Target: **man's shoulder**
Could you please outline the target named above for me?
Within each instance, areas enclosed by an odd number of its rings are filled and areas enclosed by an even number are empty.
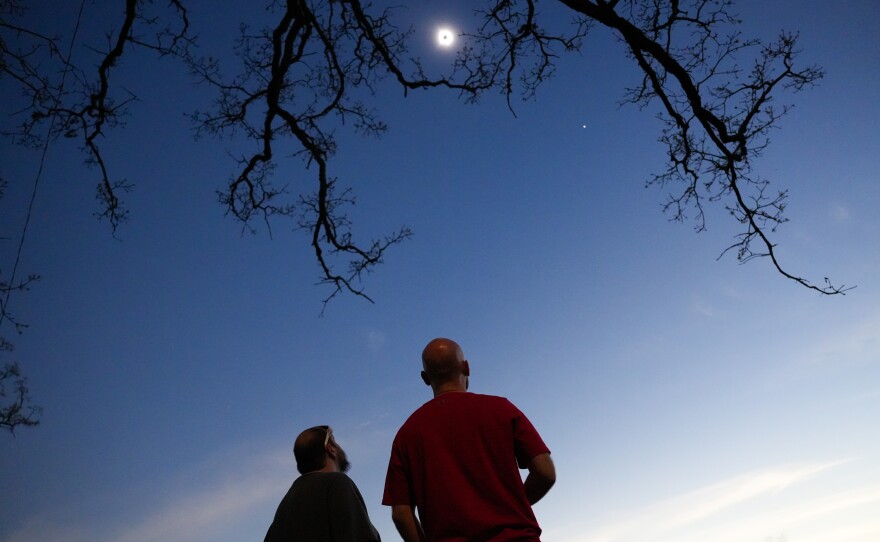
[[[325,486],[348,485],[354,485],[353,480],[344,472],[335,471],[333,472],[313,472],[304,474],[297,478],[294,484],[304,486]]]
[[[346,473],[337,471],[333,472],[324,473],[327,477],[328,483],[329,483],[335,486],[352,486],[356,488],[356,484]]]
[[[479,401],[489,402],[504,403],[510,403],[509,399],[505,397],[501,396],[486,394],[470,393],[469,391],[468,395],[472,396],[474,400]]]
[[[491,403],[511,403],[506,397],[496,395],[476,393],[468,391],[466,392],[452,392],[438,396],[423,405],[423,406],[427,406],[435,402],[440,402],[445,400],[456,401],[482,402]]]
[[[518,408],[507,398],[502,396],[474,393],[468,393],[467,401],[475,405],[479,405],[481,409],[487,408],[508,409],[512,409],[516,410]]]
[[[410,415],[405,424],[417,420],[423,416],[428,416],[439,407],[448,404],[466,404],[471,405],[476,404],[490,406],[496,405],[501,406],[513,405],[507,398],[499,396],[469,392],[449,392],[433,398],[422,405]]]
[[[413,412],[401,426],[401,432],[406,429],[419,427],[424,423],[429,423],[437,415],[443,416],[448,406],[458,411],[464,410],[477,412],[498,411],[518,412],[517,407],[505,397],[467,392],[451,392],[434,398],[425,403]]]

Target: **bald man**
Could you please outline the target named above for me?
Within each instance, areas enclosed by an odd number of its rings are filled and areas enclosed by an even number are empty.
[[[263,542],[290,542],[297,541],[320,542],[380,542],[380,536],[370,521],[364,501],[356,485],[346,474],[350,465],[344,450],[336,441],[331,428],[327,426],[316,426],[302,432],[295,441],[294,450],[298,469],[301,474],[295,481],[281,502]]]
[[[450,339],[438,338],[428,343],[422,354],[422,380],[432,388],[434,398],[415,411],[399,430],[394,440],[386,478],[383,503],[392,507],[392,518],[404,542],[479,541],[522,541],[539,542],[541,531],[531,507],[543,497],[555,482],[555,470],[548,448],[525,415],[505,398],[468,392],[470,368],[460,346]],[[529,474],[523,483],[519,469],[528,469]]]

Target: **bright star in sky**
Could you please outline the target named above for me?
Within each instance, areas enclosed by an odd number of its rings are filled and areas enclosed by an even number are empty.
[[[445,27],[441,27],[437,32],[437,41],[438,45],[444,48],[449,48],[454,44],[455,38],[454,32],[449,28]]]

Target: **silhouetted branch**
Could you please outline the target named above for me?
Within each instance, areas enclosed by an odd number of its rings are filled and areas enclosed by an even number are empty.
[[[779,261],[769,234],[784,222],[786,190],[768,196],[768,181],[752,175],[752,159],[760,155],[769,142],[767,134],[789,110],[788,106],[774,107],[773,103],[780,89],[797,92],[811,86],[825,75],[817,66],[795,67],[797,35],[783,32],[774,43],[764,45],[756,40],[742,40],[739,33],[719,34],[740,22],[729,12],[732,2],[721,0],[694,0],[687,2],[578,2],[563,0],[565,4],[619,33],[644,74],[641,84],[629,90],[627,99],[644,107],[656,98],[662,104],[664,128],[660,139],[667,147],[669,169],[653,178],[660,184],[676,181],[683,183],[684,189],[677,195],[671,195],[664,208],[672,213],[673,220],[683,220],[685,208],[692,206],[697,212],[697,231],[706,228],[703,201],[726,201],[725,208],[745,229],[725,252],[735,250],[740,263],[759,257],[769,257],[778,273],[822,294],[842,294],[852,288],[832,285],[826,277],[824,288],[786,271]],[[756,52],[751,72],[744,74],[735,59]],[[614,10],[618,4],[629,10],[629,17],[622,16]]]
[[[570,26],[559,29],[547,28],[536,0],[487,0],[448,73],[429,77],[418,58],[407,57],[411,32],[396,27],[392,11],[358,1],[279,0],[270,2],[268,27],[255,30],[243,24],[235,49],[239,63],[227,78],[216,58],[195,56],[185,0],[171,0],[161,9],[144,0],[126,0],[118,30],[110,33],[97,70],[85,72],[63,56],[57,39],[17,24],[24,9],[20,0],[8,0],[0,6],[0,76],[12,77],[26,97],[27,106],[17,114],[25,120],[10,134],[20,144],[44,145],[36,127],[50,121],[49,135],[80,138],[88,159],[101,173],[97,191],[102,216],[115,229],[127,214],[121,198],[132,184],[112,179],[98,142],[123,121],[126,108],[136,97],[113,84],[114,70],[133,46],[184,60],[195,76],[218,92],[212,106],[193,114],[197,135],[242,136],[254,146],[237,159],[237,169],[217,198],[247,230],[276,216],[292,217],[297,225],[311,231],[311,244],[321,272],[321,282],[334,285],[330,299],[343,289],[369,300],[356,281],[381,261],[386,249],[411,235],[408,229],[365,243],[356,242],[344,208],[353,202],[348,187],[333,191],[336,180],[330,173],[336,147],[335,130],[347,124],[362,134],[379,136],[388,128],[368,104],[380,81],[389,77],[405,95],[413,89],[443,88],[458,91],[466,102],[476,102],[486,91],[500,90],[512,112],[511,96],[533,99],[540,85],[552,77],[561,54],[579,51],[590,28],[600,24],[617,34],[642,73],[641,80],[626,92],[624,100],[641,108],[657,107],[662,124],[659,140],[666,148],[667,164],[647,182],[670,190],[662,207],[672,220],[683,221],[692,213],[696,232],[706,229],[706,212],[713,205],[722,205],[743,229],[722,255],[734,251],[740,263],[767,256],[780,274],[822,294],[841,294],[849,289],[826,281],[824,288],[787,271],[779,261],[771,235],[785,220],[786,190],[770,190],[768,180],[752,172],[753,164],[769,143],[768,135],[790,108],[777,102],[781,95],[811,87],[824,76],[821,68],[798,65],[797,34],[783,33],[770,44],[742,37],[731,0],[560,0],[553,7],[571,10]],[[288,194],[288,187],[303,185],[294,178],[275,184],[277,157],[299,156],[310,171],[312,189]],[[48,74],[71,73],[72,89]]]
[[[26,379],[22,376],[21,371],[17,363],[6,363],[0,371],[0,428],[6,429],[12,432],[19,426],[25,427],[38,425],[41,408],[32,404]],[[28,326],[16,319],[8,309],[11,292],[26,291],[33,282],[39,280],[38,275],[31,275],[25,279],[11,284],[4,280],[0,280],[0,330],[4,322],[9,322],[14,328],[15,332],[19,334]],[[0,335],[0,355],[11,352],[14,348],[13,344]]]
[[[279,11],[276,26],[255,32],[243,26],[237,48],[242,70],[232,79],[223,78],[217,60],[189,58],[192,72],[219,91],[213,110],[194,113],[199,132],[222,134],[242,133],[257,144],[253,153],[239,158],[240,170],[218,196],[230,214],[247,225],[256,217],[265,220],[274,215],[295,216],[299,227],[311,232],[311,244],[322,274],[321,283],[331,284],[334,288],[325,303],[344,290],[372,301],[355,282],[382,261],[386,250],[412,235],[407,228],[365,245],[355,242],[350,222],[342,208],[355,202],[348,187],[338,197],[334,192],[336,180],[329,175],[330,161],[337,147],[332,129],[339,124],[350,124],[361,133],[378,136],[388,128],[358,97],[372,94],[375,84],[389,73],[405,90],[440,86],[472,93],[470,87],[442,79],[427,79],[417,67],[412,76],[405,75],[400,62],[408,35],[389,24],[388,10],[376,17],[366,14],[359,2],[333,2],[315,7],[305,0],[288,0]],[[278,146],[284,146],[286,155],[300,156],[314,173],[318,189],[309,197],[300,196],[296,206],[285,198],[287,183],[281,188],[273,183],[274,163]],[[337,271],[336,259],[348,256],[347,272]]]
[[[0,279],[0,327],[5,320],[13,325],[17,333],[21,333],[27,326],[16,319],[8,309],[8,304],[11,292],[23,292],[28,290],[31,284],[39,280],[39,275],[33,274],[22,280],[17,280],[13,283],[7,282],[6,279]]]
[[[39,425],[39,417],[42,411],[40,407],[32,405],[26,378],[22,377],[19,367],[15,362],[4,366],[0,371],[0,428],[9,430],[12,434],[17,427],[31,427]],[[0,337],[0,349],[5,350],[12,349],[8,343]],[[11,397],[11,402],[7,402],[7,396]]]
[[[192,41],[187,34],[189,23],[186,10],[178,0],[171,0],[168,5],[173,9],[180,27],[177,31],[168,26],[158,30],[153,29],[160,17],[143,13],[147,4],[142,0],[126,0],[119,30],[114,35],[108,35],[108,49],[104,52],[93,78],[62,54],[60,39],[47,37],[35,32],[28,32],[9,22],[24,14],[23,3],[13,0],[8,2],[9,9],[0,11],[0,31],[15,33],[18,38],[17,49],[11,49],[6,41],[0,38],[0,76],[11,76],[18,81],[27,101],[26,108],[18,113],[27,115],[15,132],[3,132],[23,144],[39,148],[58,137],[79,138],[86,153],[86,164],[97,167],[100,177],[95,193],[102,209],[96,215],[107,219],[114,231],[128,215],[119,193],[131,191],[132,185],[124,180],[111,180],[99,143],[108,129],[121,126],[128,104],[137,98],[126,90],[123,99],[113,98],[111,78],[129,43],[150,49],[162,55],[182,55]],[[48,123],[48,135],[39,134],[38,127]],[[137,32],[151,31],[152,39],[148,40]],[[60,73],[57,81],[50,77]],[[82,20],[76,22],[77,31]]]

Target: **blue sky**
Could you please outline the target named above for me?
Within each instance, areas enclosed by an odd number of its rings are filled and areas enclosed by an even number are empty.
[[[140,96],[127,127],[104,144],[112,167],[137,185],[127,199],[132,214],[115,239],[94,217],[93,174],[68,140],[50,148],[23,254],[22,271],[43,275],[30,292],[12,297],[11,310],[31,327],[16,339],[16,355],[44,412],[40,427],[0,438],[0,541],[233,541],[261,539],[296,471],[290,447],[299,430],[330,423],[354,463],[350,474],[364,494],[372,519],[386,541],[398,539],[380,497],[391,441],[401,422],[431,395],[419,378],[419,353],[429,339],[446,335],[461,343],[473,369],[472,391],[507,396],[529,416],[553,451],[560,481],[536,509],[547,542],[767,542],[870,542],[880,537],[880,439],[876,430],[880,404],[880,188],[878,6],[871,1],[740,3],[746,34],[769,38],[780,28],[800,29],[803,57],[828,71],[818,87],[799,96],[757,168],[778,187],[790,189],[789,219],[776,234],[783,264],[820,283],[823,276],[858,287],[845,296],[823,297],[784,280],[762,260],[743,265],[719,255],[737,231],[722,208],[709,208],[708,232],[694,235],[691,224],[670,223],[660,211],[662,192],[642,185],[664,162],[653,115],[617,103],[639,74],[604,29],[595,28],[579,57],[566,59],[535,101],[516,104],[516,119],[496,96],[472,107],[443,92],[381,95],[377,104],[392,130],[378,141],[342,133],[331,167],[359,198],[351,213],[360,236],[379,236],[406,224],[415,231],[364,284],[375,305],[347,295],[334,300],[319,318],[326,290],[314,285],[319,274],[304,235],[277,221],[271,234],[243,235],[214,199],[232,169],[227,142],[193,141],[184,113],[198,106],[204,90],[191,88],[183,70],[166,61],[149,71],[123,62],[119,76]],[[39,156],[3,145],[0,155],[10,186],[0,205],[2,236],[16,237]],[[466,24],[467,9],[418,5],[407,15],[426,37],[439,23]],[[236,22],[196,3],[206,41],[220,39]],[[310,190],[311,177],[288,162],[292,188]],[[11,267],[12,241],[0,243],[4,274]],[[431,62],[445,58],[424,43]]]

